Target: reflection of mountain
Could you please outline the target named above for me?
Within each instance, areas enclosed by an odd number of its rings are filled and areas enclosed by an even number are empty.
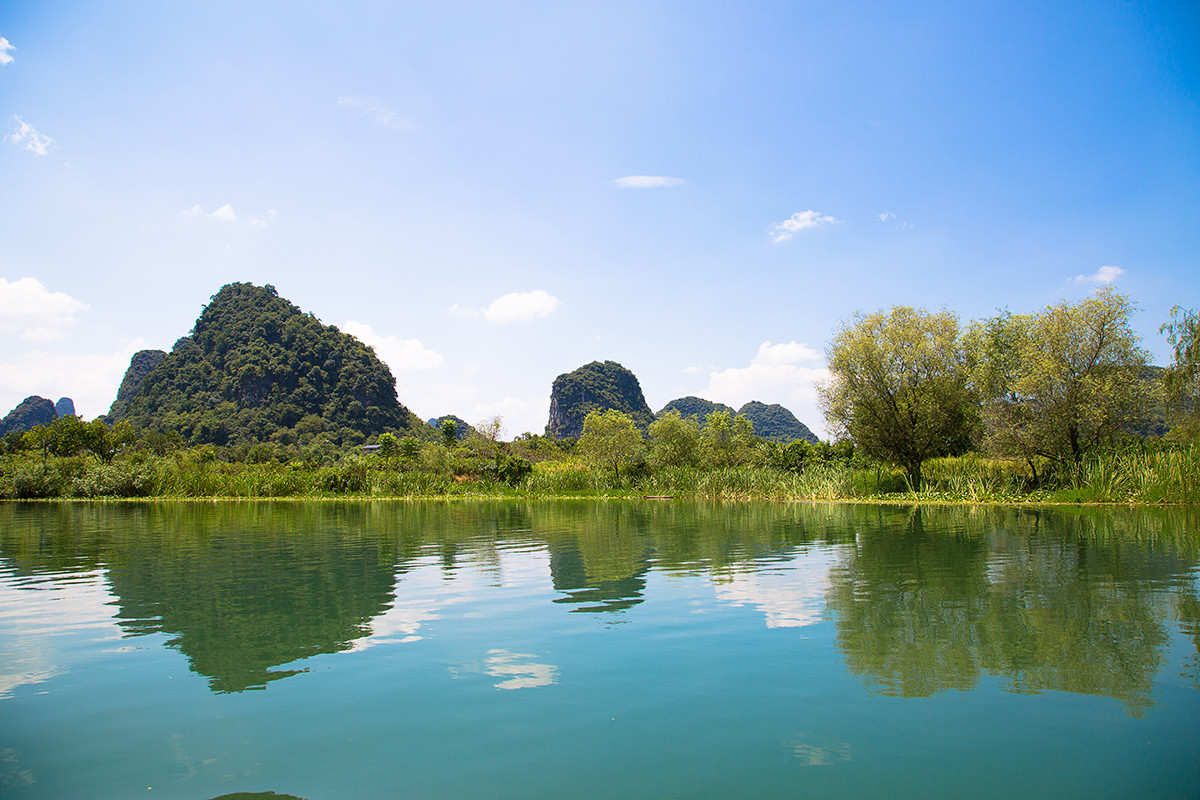
[[[1137,715],[1150,705],[1154,679],[1162,667],[1168,639],[1160,594],[1163,578],[1185,567],[1173,559],[1130,545],[1098,546],[1084,538],[1061,533],[1052,537],[944,530],[925,525],[929,512],[915,510],[901,523],[864,530],[843,567],[833,570],[829,606],[837,618],[837,643],[850,669],[886,695],[927,696],[945,688],[972,689],[984,673],[1004,676],[1014,692],[1036,692],[1053,690],[1110,696],[1124,703],[1128,712]]]
[[[213,690],[232,691],[264,687],[267,682],[298,671],[272,669],[313,655],[349,649],[353,641],[369,633],[370,619],[386,610],[391,597],[394,573],[374,542],[317,536],[281,529],[272,533],[218,532],[186,548],[157,547],[153,542],[122,554],[122,560],[110,570],[110,583],[119,600],[118,618],[125,629],[138,633],[161,631],[175,635],[170,643],[188,656],[194,670],[209,677]]]
[[[589,574],[583,553],[576,547],[556,547],[551,554],[550,565],[554,588],[567,596],[554,599],[554,602],[578,605],[572,612],[595,612],[624,610],[641,603],[646,584],[644,577],[647,568],[643,565],[639,572],[623,576],[611,575],[604,577]]]

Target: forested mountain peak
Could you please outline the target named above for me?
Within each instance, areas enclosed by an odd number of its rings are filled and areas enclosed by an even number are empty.
[[[547,434],[556,438],[578,437],[582,434],[584,417],[593,410],[603,411],[614,409],[627,413],[640,428],[647,428],[654,418],[637,379],[630,371],[616,361],[589,362],[572,372],[560,375],[553,381]]]
[[[129,402],[139,389],[146,376],[166,357],[165,351],[148,349],[139,351],[132,356],[130,364],[126,371],[114,402],[111,406],[106,420],[111,424],[118,421],[124,417]]]
[[[676,411],[683,418],[691,418],[703,425],[708,415],[715,412],[728,412],[731,416],[735,413],[732,408],[723,404],[694,396],[685,396],[671,401],[657,413],[655,417],[661,417],[669,411]]]
[[[125,416],[134,426],[177,432],[193,443],[220,444],[270,440],[285,444],[304,443],[320,435],[343,445],[386,430],[417,430],[425,427],[396,397],[395,378],[370,347],[278,296],[274,287],[235,282],[221,288],[197,319],[190,335],[185,337],[148,372],[129,401]]]
[[[737,412],[751,421],[755,434],[763,438],[784,443],[800,440],[815,444],[820,440],[808,427],[797,419],[792,412],[778,404],[768,405],[758,401],[751,401],[742,406]]]
[[[45,425],[54,421],[57,417],[54,403],[48,399],[36,395],[28,397],[19,404],[0,421],[0,436],[10,432],[24,432],[40,425]]]

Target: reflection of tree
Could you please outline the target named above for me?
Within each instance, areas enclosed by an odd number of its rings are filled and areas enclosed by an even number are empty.
[[[1048,512],[1031,519],[1045,535],[1012,535],[1005,531],[1018,526],[1017,512],[1009,512],[1008,524],[978,526],[971,533],[935,528],[928,521],[939,516],[917,510],[903,528],[884,525],[860,531],[858,545],[846,564],[834,571],[828,606],[837,615],[838,643],[850,669],[887,694],[924,697],[942,689],[973,687],[983,672],[1004,676],[1014,692],[1057,690],[1108,696],[1123,702],[1128,712],[1137,716],[1150,705],[1153,682],[1163,664],[1168,638],[1163,620],[1167,613],[1155,591],[1166,577],[1187,568],[1175,559],[1143,548],[1105,542],[1078,535],[1073,521]]]
[[[648,558],[651,544],[646,526],[645,515],[633,507],[605,504],[596,506],[578,521],[590,523],[576,526],[572,536],[559,538],[550,547],[550,564],[554,588],[566,594],[554,602],[579,605],[571,611],[592,612],[625,610],[641,603],[646,583],[644,576],[649,570]]]
[[[902,696],[926,696],[945,688],[969,689],[977,684],[980,672],[980,657],[974,632],[981,616],[987,552],[983,539],[925,530],[922,510],[880,509],[874,526],[860,529],[856,551],[848,563],[832,572],[828,607],[836,613],[838,632],[837,642],[850,670],[865,677],[883,693]]]

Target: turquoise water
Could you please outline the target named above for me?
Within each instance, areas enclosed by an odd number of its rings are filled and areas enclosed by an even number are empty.
[[[1200,794],[1200,512],[1193,510],[1032,510],[649,502],[0,504],[0,795],[6,798],[210,798],[227,793],[273,791],[305,798],[550,797],[1194,797]]]

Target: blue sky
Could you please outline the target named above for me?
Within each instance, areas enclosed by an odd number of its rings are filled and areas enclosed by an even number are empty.
[[[1113,284],[1139,304],[1134,323],[1156,363],[1166,363],[1169,349],[1157,331],[1174,303],[1200,308],[1200,9],[1193,3],[829,3],[825,2],[253,3],[17,2],[0,11],[0,410],[32,394],[72,397],[85,418],[105,413],[134,350],[171,347],[222,284],[239,280],[274,284],[282,297],[372,344],[397,375],[399,399],[424,418],[451,412],[470,421],[501,414],[508,435],[544,429],[553,377],[593,360],[616,359],[636,373],[653,410],[689,393],[737,406],[750,400],[782,403],[822,433],[811,384],[823,376],[823,350],[840,319],[900,304],[953,309],[966,321],[1006,308],[1024,313]]]

